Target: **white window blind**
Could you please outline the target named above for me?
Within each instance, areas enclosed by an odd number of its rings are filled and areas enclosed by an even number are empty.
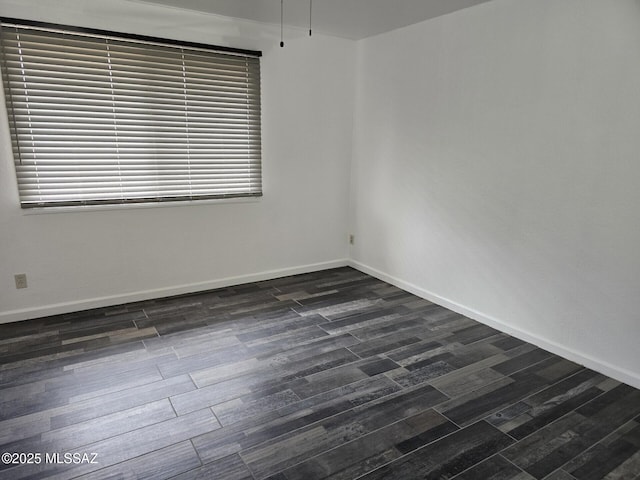
[[[222,51],[196,44],[178,45],[147,37],[124,38],[108,32],[80,31],[7,21],[1,21],[0,39],[3,81],[22,208],[32,207],[187,200],[261,195],[261,124],[259,52]]]

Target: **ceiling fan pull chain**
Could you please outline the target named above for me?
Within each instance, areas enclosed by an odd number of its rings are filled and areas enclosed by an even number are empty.
[[[313,0],[309,0],[309,36],[312,36],[312,8]]]
[[[284,9],[284,5],[283,4],[284,0],[281,0],[281,36],[280,47],[284,47],[283,32],[284,26],[283,17],[284,19],[283,13]]]

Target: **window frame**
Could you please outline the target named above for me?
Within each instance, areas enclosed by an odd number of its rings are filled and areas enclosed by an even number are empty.
[[[208,44],[120,32],[4,17],[0,17],[1,28],[10,28],[14,27],[49,31],[86,36],[90,38],[104,38],[119,41],[173,48],[183,51],[187,50],[211,52],[226,55],[257,58],[257,106],[254,111],[258,114],[257,127],[257,162],[254,154],[247,156],[248,169],[258,167],[258,190],[249,192],[205,194],[179,196],[159,195],[150,197],[132,198],[78,199],[67,201],[26,202],[23,197],[17,168],[22,161],[20,155],[16,153],[19,149],[12,99],[14,93],[10,91],[4,50],[0,53],[7,114],[15,167],[21,206],[23,211],[44,210],[49,211],[82,207],[100,207],[105,210],[126,205],[135,206],[183,205],[191,203],[212,203],[222,201],[240,201],[255,200],[262,196],[262,167],[260,58],[263,52]],[[148,170],[158,176],[158,168]],[[251,142],[251,136],[247,133],[247,143]],[[207,165],[208,169],[213,160],[209,158]],[[152,128],[147,124],[145,133]],[[120,170],[113,170],[117,175]],[[181,146],[187,148],[188,143]]]

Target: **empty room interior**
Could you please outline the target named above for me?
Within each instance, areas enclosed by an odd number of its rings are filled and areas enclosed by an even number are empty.
[[[640,0],[0,0],[0,67],[4,94],[0,99],[0,479],[152,479],[291,480],[299,479],[640,480]]]

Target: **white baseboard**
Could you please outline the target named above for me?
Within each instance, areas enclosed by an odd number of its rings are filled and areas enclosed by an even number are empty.
[[[447,308],[460,314],[539,347],[564,358],[637,388],[640,388],[640,374],[618,366],[565,346],[527,331],[516,328],[496,318],[489,316],[413,284],[356,261],[350,260],[347,264],[356,269],[393,285],[427,300]]]
[[[118,305],[122,304],[203,291],[283,277],[347,266],[349,260],[344,259],[333,261],[267,271],[257,273],[224,278],[203,282],[173,286],[116,295],[41,306],[24,309],[0,312],[0,324],[91,309]]]
[[[341,267],[349,266],[403,289],[411,293],[482,323],[572,361],[640,389],[640,374],[617,366],[592,356],[567,347],[527,331],[516,328],[500,320],[482,313],[381,271],[356,261],[345,259],[280,269],[201,282],[89,299],[48,305],[24,309],[0,312],[0,324],[97,308],[203,291],[283,277]]]

